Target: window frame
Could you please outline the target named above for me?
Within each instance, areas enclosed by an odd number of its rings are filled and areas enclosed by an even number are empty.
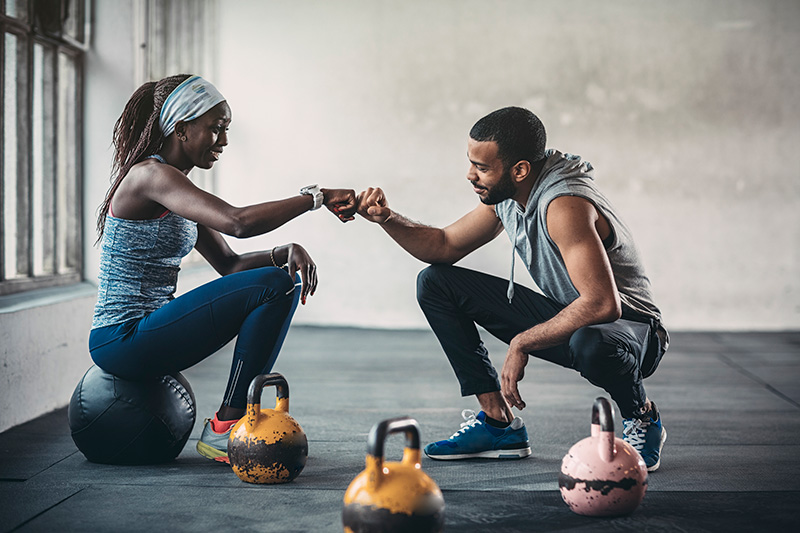
[[[15,71],[23,76],[17,80],[16,97],[24,100],[15,113],[17,157],[14,161],[16,186],[14,237],[10,240],[16,248],[12,276],[8,277],[6,247],[9,243],[6,226],[6,113],[0,115],[0,296],[38,289],[79,283],[83,276],[83,190],[84,182],[83,147],[83,103],[85,68],[84,61],[90,39],[91,0],[72,0],[75,36],[69,35],[69,26],[65,22],[56,33],[44,28],[35,11],[35,0],[16,1],[26,16],[17,18],[6,15],[7,0],[0,0],[0,94],[6,107],[6,34],[15,35],[24,64]],[[37,46],[43,51],[41,87],[48,92],[41,92],[43,107],[42,124],[36,124],[34,96],[37,92],[35,76]],[[62,56],[69,61],[74,83],[66,87],[62,83]],[[40,238],[34,234],[36,216],[43,218],[38,227],[46,228]],[[43,154],[41,165],[35,159],[35,147]],[[65,11],[67,4],[62,0],[52,5]],[[38,184],[35,173],[40,165],[43,177]],[[36,242],[41,242],[41,259],[37,260]],[[75,105],[62,105],[62,94],[68,94],[67,101]],[[37,190],[42,191],[41,206],[34,195]],[[62,120],[64,108],[68,108],[66,120]],[[59,199],[61,186],[66,197]],[[68,128],[63,138],[66,142],[61,143],[64,127]],[[34,137],[37,131],[42,134],[41,140]]]

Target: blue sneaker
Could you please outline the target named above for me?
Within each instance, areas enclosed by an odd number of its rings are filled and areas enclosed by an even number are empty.
[[[649,473],[659,469],[662,449],[667,437],[667,430],[663,427],[660,415],[654,403],[651,402],[652,406],[651,412],[645,419],[633,418],[623,419],[623,440],[628,443],[641,454]]]
[[[474,411],[466,409],[461,412],[465,422],[461,423],[461,429],[454,434],[448,439],[428,444],[424,450],[425,454],[432,459],[443,460],[452,460],[474,458],[516,459],[527,457],[531,454],[527,432],[522,419],[518,417],[513,420],[509,427],[502,429],[491,426],[485,422],[486,414],[482,411],[476,415]]]

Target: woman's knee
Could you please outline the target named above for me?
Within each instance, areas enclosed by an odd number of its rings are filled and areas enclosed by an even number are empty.
[[[295,276],[290,275],[287,271],[279,268],[269,267],[265,267],[252,271],[253,275],[257,277],[256,283],[262,286],[275,297],[288,296],[292,296],[295,289]],[[300,281],[298,276],[297,283]]]

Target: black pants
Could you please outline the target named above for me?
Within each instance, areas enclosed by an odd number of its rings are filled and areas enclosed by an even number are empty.
[[[509,304],[506,294],[508,281],[494,276],[450,265],[433,265],[420,272],[417,281],[417,299],[454,370],[464,396],[501,390],[498,375],[479,336],[476,323],[507,344],[518,334],[555,316],[563,307],[538,293],[516,284],[513,300]],[[623,417],[630,418],[645,405],[646,395],[642,382],[644,361],[656,361],[644,369],[644,376],[651,375],[661,356],[645,358],[649,349],[660,351],[658,338],[654,333],[654,325],[648,318],[627,312],[616,322],[583,327],[574,333],[568,343],[531,353],[536,357],[579,371],[588,381],[608,392],[618,406]]]

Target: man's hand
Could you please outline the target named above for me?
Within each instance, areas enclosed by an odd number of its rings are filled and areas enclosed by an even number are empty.
[[[506,358],[501,371],[501,390],[502,394],[509,404],[521,410],[525,408],[526,404],[522,399],[518,389],[518,382],[523,379],[525,366],[528,365],[529,355],[520,349],[520,344],[515,337],[510,343]]]
[[[380,224],[384,223],[391,217],[392,212],[388,205],[388,202],[383,191],[379,188],[369,188],[358,195],[358,202],[357,211],[359,215],[368,220]]]
[[[329,211],[338,217],[342,222],[346,222],[354,220],[354,215],[357,208],[357,201],[355,191],[351,189],[321,189],[323,196],[323,203]]]

